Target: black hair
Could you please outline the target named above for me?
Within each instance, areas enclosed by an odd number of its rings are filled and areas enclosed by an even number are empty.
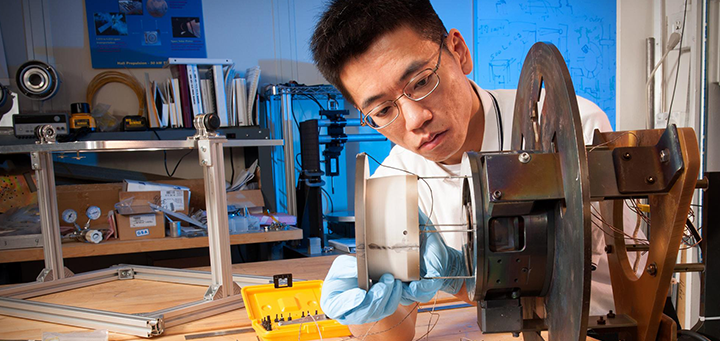
[[[432,6],[429,0],[331,0],[316,26],[310,45],[315,63],[325,79],[341,91],[348,100],[353,101],[340,80],[340,73],[347,61],[364,53],[381,36],[404,26],[410,28],[424,38],[430,40],[435,41],[448,32]]]

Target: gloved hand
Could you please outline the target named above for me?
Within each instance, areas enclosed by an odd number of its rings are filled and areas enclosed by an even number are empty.
[[[355,257],[343,255],[336,258],[331,267],[323,283],[320,303],[324,313],[344,325],[358,325],[378,321],[394,313],[399,305],[403,290],[403,286],[400,280],[396,280],[391,274],[384,274],[368,291],[358,288],[358,279],[357,262]]]
[[[433,226],[424,226],[433,224],[422,211],[420,213],[419,221],[420,229],[420,253],[421,257],[420,268],[420,273],[421,277],[435,277],[466,276],[466,266],[464,260],[463,254],[459,251],[446,245],[440,233],[424,232],[422,231],[437,231]],[[427,302],[434,297],[438,290],[441,290],[454,295],[460,290],[464,282],[464,279],[422,279],[404,284],[401,304],[408,305],[414,302]]]

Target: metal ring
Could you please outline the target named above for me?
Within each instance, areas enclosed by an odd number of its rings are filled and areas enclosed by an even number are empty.
[[[16,75],[16,79],[17,85],[21,93],[32,100],[47,100],[55,95],[59,87],[60,80],[58,74],[53,67],[41,61],[34,60],[27,62],[20,66]]]

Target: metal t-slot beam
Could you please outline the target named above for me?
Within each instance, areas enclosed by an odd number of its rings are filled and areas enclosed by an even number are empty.
[[[112,281],[117,280],[118,268],[109,268],[83,273],[79,275],[46,282],[34,282],[13,286],[0,290],[0,296],[19,299],[25,299],[74,289]]]
[[[32,167],[35,171],[38,184],[38,202],[41,224],[41,229],[43,236],[43,247],[45,263],[45,268],[38,279],[45,281],[55,279],[65,278],[65,272],[62,253],[55,182],[52,155],[50,152],[43,151],[31,153],[31,157]]]
[[[286,205],[288,214],[295,216],[297,215],[297,204],[295,178],[295,160],[293,140],[293,130],[292,105],[292,95],[289,93],[283,93],[281,97],[281,102],[283,117],[282,124],[283,134],[283,138],[286,142],[284,145],[285,173],[287,201]]]
[[[239,295],[235,296],[204,301],[198,301],[154,312],[146,315],[150,317],[162,318],[164,323],[164,327],[168,328],[222,313],[235,310],[240,309],[245,307],[243,300]]]
[[[6,315],[81,327],[99,329],[107,329],[117,332],[146,337],[155,336],[161,334],[164,328],[162,319],[154,318],[83,308],[7,298],[0,298],[0,314]]]
[[[129,266],[134,270],[134,278],[137,279],[193,285],[211,285],[211,272],[191,270],[152,267],[144,266]],[[272,283],[272,278],[268,277],[247,275],[232,275],[232,280],[240,286],[259,285]]]
[[[199,152],[200,163],[204,171],[204,182],[206,197],[207,220],[212,283],[206,294],[206,299],[228,297],[238,293],[232,280],[227,205],[223,149],[223,144],[226,140],[221,138],[203,137],[197,141]]]

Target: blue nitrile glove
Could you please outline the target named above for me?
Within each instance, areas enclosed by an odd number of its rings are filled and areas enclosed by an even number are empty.
[[[390,274],[384,274],[368,291],[358,288],[358,275],[356,258],[351,256],[343,255],[335,259],[323,283],[320,304],[325,314],[345,325],[358,325],[378,321],[394,313],[398,307],[402,293],[402,283]]]
[[[463,254],[459,251],[446,245],[440,233],[428,233],[422,231],[437,231],[433,226],[422,226],[433,224],[421,210],[419,217],[420,233],[420,253],[421,257],[420,268],[420,273],[421,277],[435,277],[466,276],[466,273]],[[459,278],[457,279],[422,279],[404,284],[401,304],[408,305],[413,302],[427,302],[434,297],[438,290],[441,290],[454,295],[460,290],[465,280]]]

